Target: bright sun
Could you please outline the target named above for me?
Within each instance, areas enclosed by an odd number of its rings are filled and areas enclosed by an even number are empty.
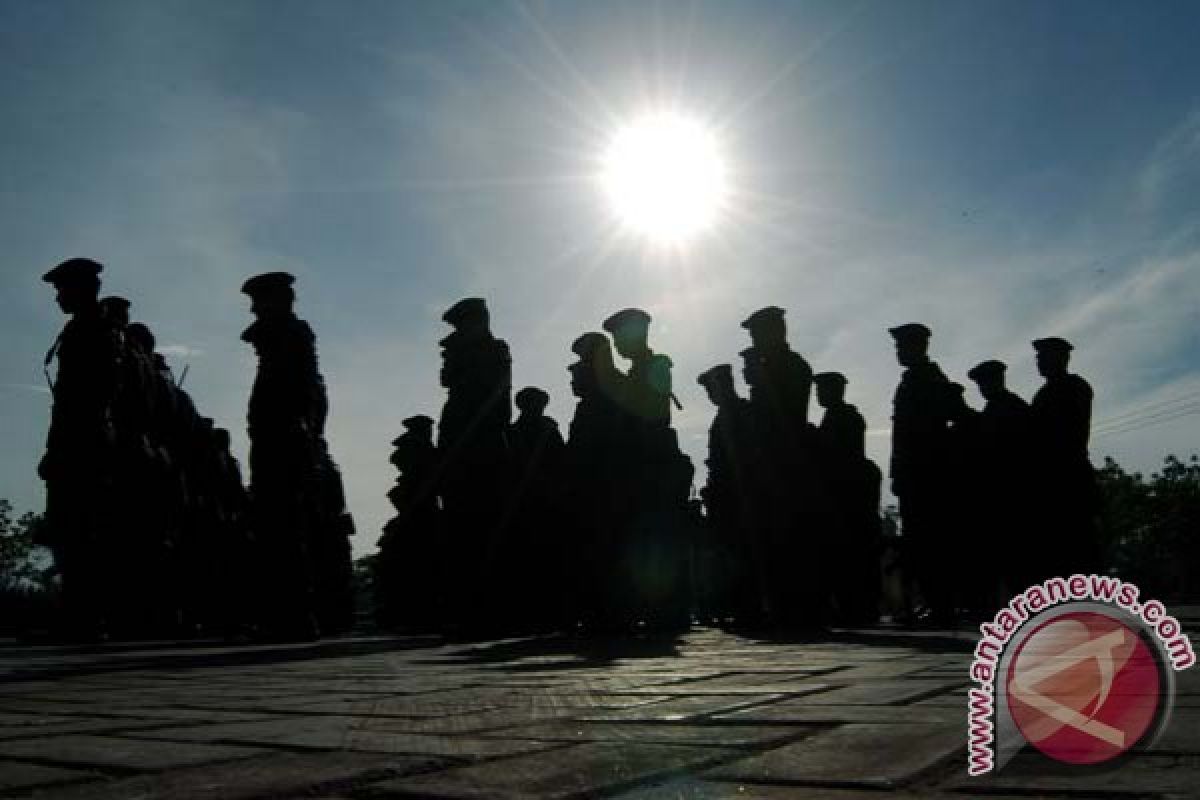
[[[681,244],[710,227],[723,207],[726,191],[726,173],[716,139],[712,132],[693,119],[675,113],[665,112],[643,116],[618,130],[604,155],[601,176],[602,184],[622,225],[658,244]]]

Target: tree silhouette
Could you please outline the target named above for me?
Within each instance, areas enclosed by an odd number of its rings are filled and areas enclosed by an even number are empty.
[[[1169,601],[1200,599],[1200,535],[1200,457],[1193,455],[1186,462],[1172,454],[1164,459],[1162,469],[1146,479],[1142,474],[1126,472],[1113,458],[1106,458],[1103,467],[1097,471],[1101,497],[1100,527],[1107,565],[1123,579],[1135,582],[1145,594]]]
[[[48,552],[37,543],[39,527],[44,523],[41,515],[29,511],[15,518],[10,501],[0,497],[0,632],[6,634],[23,633],[34,629],[47,627],[50,623],[55,599],[56,583],[53,578],[52,560]]]

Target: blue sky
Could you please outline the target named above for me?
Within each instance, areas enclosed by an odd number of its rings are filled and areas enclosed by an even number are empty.
[[[1075,365],[1097,392],[1092,451],[1148,471],[1168,452],[1197,452],[1200,387],[1200,9],[1186,2],[484,3],[8,2],[0,10],[0,240],[3,244],[0,374],[0,491],[20,509],[41,507],[41,486],[34,473],[49,414],[40,359],[63,322],[40,275],[66,256],[87,255],[106,263],[105,290],[134,300],[133,316],[150,324],[203,412],[232,430],[238,455],[245,455],[244,412],[255,360],[238,336],[250,317],[238,286],[251,273],[284,268],[298,275],[299,311],[317,330],[332,402],[330,436],[359,526],[357,552],[369,552],[388,513],[389,442],[410,413],[437,414],[439,313],[462,295],[487,296],[496,332],[513,347],[516,385],[541,385],[552,394],[550,411],[565,426],[572,408],[565,371],[571,340],[618,308],[637,304],[654,313],[653,344],[675,360],[681,439],[699,464],[710,411],[693,377],[748,344],[737,322],[766,303],[787,308],[792,342],[818,368],[843,370],[872,431],[868,449],[886,465],[891,392],[899,376],[886,327],[918,319],[934,328],[933,355],[956,380],[985,357],[1006,359],[1012,386],[1027,397],[1038,384],[1028,340],[1060,334],[1077,343]],[[712,123],[732,174],[728,213],[713,230],[678,253],[651,249],[634,237],[613,235],[613,216],[593,177],[603,146],[624,120],[666,107]]]

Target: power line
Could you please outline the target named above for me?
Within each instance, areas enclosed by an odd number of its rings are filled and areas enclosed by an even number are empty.
[[[1092,424],[1094,429],[1108,426],[1112,423],[1117,423],[1129,417],[1135,417],[1147,412],[1155,411],[1162,407],[1172,406],[1180,403],[1189,402],[1195,399],[1200,399],[1200,390],[1189,392],[1175,398],[1147,404],[1123,413],[1108,417]]]
[[[1092,427],[1093,433],[1122,429],[1129,425],[1137,424],[1145,420],[1150,420],[1173,414],[1177,412],[1186,411],[1200,407],[1200,401],[1193,401],[1188,403],[1167,408],[1151,413],[1135,416],[1120,422]]]
[[[1093,434],[1097,439],[1105,436],[1122,434],[1166,423],[1190,416],[1200,414],[1200,403],[1193,406],[1161,413],[1141,420],[1131,420],[1125,427],[1117,426]]]

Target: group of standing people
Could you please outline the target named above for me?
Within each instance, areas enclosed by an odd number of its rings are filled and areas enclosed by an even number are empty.
[[[865,455],[866,420],[847,399],[847,379],[841,372],[816,372],[788,343],[784,309],[770,305],[742,322],[751,342],[740,354],[748,398],[738,395],[731,364],[714,365],[696,378],[717,410],[708,435],[707,482],[690,498],[693,470],[671,427],[672,363],[648,346],[649,314],[626,308],[572,343],[571,388],[578,401],[565,439],[544,412],[549,396],[530,386],[515,395],[520,416],[511,422],[511,359],[507,345],[492,335],[485,301],[470,297],[445,313],[454,331],[442,341],[447,401],[439,423],[426,415],[408,418],[391,460],[401,473],[389,495],[397,511],[381,538],[377,577],[380,618],[388,626],[442,629],[484,624],[505,630],[679,628],[693,618],[744,628],[875,624],[879,620],[883,590],[882,471]],[[1085,380],[1068,372],[1071,345],[1057,336],[1033,342],[1044,384],[1029,404],[1005,387],[1005,364],[988,359],[967,372],[986,403],[977,411],[929,356],[930,329],[918,322],[890,328],[903,374],[894,399],[891,478],[901,517],[902,619],[951,625],[964,614],[989,613],[1006,595],[1052,575],[1098,569],[1095,478],[1087,453],[1092,394]],[[809,421],[813,391],[822,419]],[[617,368],[614,353],[630,361],[627,372]]]
[[[48,490],[41,543],[50,548],[61,585],[66,636],[89,640],[207,635],[285,639],[314,638],[320,630],[347,630],[352,618],[349,535],[354,531],[342,497],[341,480],[323,438],[325,400],[311,330],[291,312],[290,277],[278,273],[251,279],[242,289],[253,298],[256,321],[242,337],[256,348],[261,363],[249,406],[253,485],[247,490],[227,432],[202,415],[159,351],[150,328],[130,319],[130,301],[116,296],[100,298],[102,264],[78,257],[58,265],[42,277],[56,289],[58,305],[69,319],[45,358],[53,399],[46,451],[38,470]]]
[[[695,618],[732,625],[802,628],[877,622],[881,598],[881,471],[865,454],[866,421],[847,400],[844,374],[814,371],[788,341],[784,310],[771,305],[743,321],[751,345],[740,352],[748,397],[738,395],[731,364],[714,365],[697,378],[717,411],[709,432],[706,484],[693,496],[694,470],[672,427],[673,363],[649,346],[650,314],[632,307],[618,312],[571,343],[570,386],[577,403],[566,436],[546,414],[548,393],[532,386],[513,393],[509,345],[493,334],[486,301],[468,297],[446,311],[440,379],[447,396],[439,418],[410,416],[390,460],[400,473],[389,494],[397,515],[384,528],[375,573],[377,621],[390,628],[475,632],[680,630]],[[241,335],[259,357],[248,413],[251,484],[245,487],[227,432],[199,413],[141,323],[131,321],[127,299],[100,296],[100,263],[76,257],[45,274],[69,320],[45,359],[57,363],[49,437],[39,471],[48,488],[44,542],[53,553],[73,634],[86,637],[240,633],[267,639],[302,640],[349,629],[354,613],[350,540],[355,529],[325,436],[328,401],[312,330],[294,311],[293,275],[272,271],[244,282],[255,320]],[[1005,387],[1005,364],[987,360],[967,372],[986,402],[976,411],[929,356],[930,328],[914,322],[890,329],[903,374],[894,399],[890,476],[899,507],[910,617],[951,624],[963,610],[990,610],[1008,593],[1050,576],[1098,569],[1095,477],[1087,454],[1092,392],[1086,381],[1068,371],[1071,344],[1057,337],[1033,341],[1044,385],[1029,404]],[[808,419],[813,387],[823,418]]]
[[[1087,455],[1093,394],[1086,380],[1068,371],[1072,344],[1057,336],[1032,341],[1038,373],[1046,380],[1028,403],[1006,387],[1006,364],[993,358],[979,363],[966,373],[986,402],[981,410],[973,409],[964,399],[964,385],[950,381],[929,354],[930,328],[914,322],[892,329],[898,362],[905,370],[895,396],[892,435],[891,481],[902,521],[908,574],[931,620],[938,623],[951,622],[962,609],[989,611],[1032,584],[1053,577],[1098,571],[1102,565],[1095,519],[1099,500],[1095,472]]]
[[[758,310],[741,323],[751,338],[751,346],[741,351],[743,377],[750,397],[738,396],[730,364],[715,365],[697,378],[717,410],[709,435],[708,481],[700,493],[706,510],[700,574],[705,576],[703,598],[711,616],[745,627],[768,625],[802,629],[819,627],[830,623],[869,624],[877,621],[880,596],[880,471],[865,455],[865,419],[846,399],[847,379],[839,372],[814,373],[807,360],[788,343],[784,309],[772,306]],[[819,425],[809,421],[809,409],[813,386],[824,413]]]
[[[529,386],[512,395],[511,358],[507,344],[492,334],[485,300],[467,297],[442,315],[454,330],[442,340],[441,382],[447,394],[434,439],[432,417],[418,416],[404,420],[406,432],[395,440],[392,462],[401,473],[389,495],[397,511],[381,537],[377,576],[379,617],[385,625],[447,630],[550,630],[585,625],[589,630],[678,629],[689,624],[689,492],[694,471],[671,426],[671,361],[648,346],[649,314],[630,308],[608,317],[601,331],[583,333],[571,346],[578,360],[568,368],[577,405],[566,438],[545,411],[549,398],[544,390]],[[625,372],[616,367],[613,350],[631,363]],[[514,398],[520,415],[511,419]]]

